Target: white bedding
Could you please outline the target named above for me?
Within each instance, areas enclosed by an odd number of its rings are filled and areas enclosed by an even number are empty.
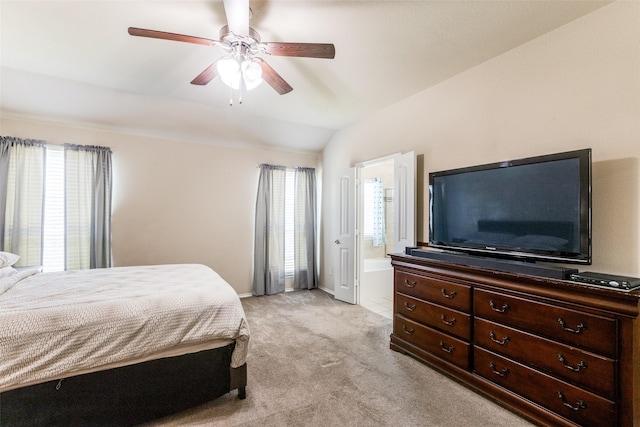
[[[186,353],[236,342],[231,367],[238,367],[245,363],[249,336],[249,330],[241,303],[234,289],[216,273],[204,265],[180,264],[71,271],[55,273],[20,274],[21,278],[0,295],[0,392],[23,386],[107,368],[135,363],[153,358]]]

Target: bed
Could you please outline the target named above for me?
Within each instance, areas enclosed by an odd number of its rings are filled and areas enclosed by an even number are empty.
[[[0,279],[0,425],[134,425],[192,407],[235,390],[240,398],[245,398],[246,376],[246,358],[250,331],[241,303],[234,289],[209,267],[196,264],[176,264],[43,273],[26,269]]]

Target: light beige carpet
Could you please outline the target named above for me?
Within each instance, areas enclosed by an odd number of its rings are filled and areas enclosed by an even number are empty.
[[[271,296],[246,298],[242,300],[251,330],[248,364],[247,400],[238,400],[236,391],[196,408],[153,423],[148,426],[322,426],[444,426],[455,427],[468,426],[515,427],[532,425],[523,419],[409,357],[388,349],[393,321],[364,308],[340,302],[321,290],[293,292]]]

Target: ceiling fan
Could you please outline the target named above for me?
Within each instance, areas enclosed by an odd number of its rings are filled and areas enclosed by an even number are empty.
[[[219,58],[192,80],[190,84],[205,85],[219,75],[225,84],[233,90],[240,90],[240,103],[242,103],[242,92],[258,86],[262,81],[266,81],[275,91],[282,95],[291,92],[293,88],[266,62],[256,55],[263,54],[283,56],[333,59],[335,55],[335,48],[333,44],[317,43],[262,42],[259,33],[249,26],[250,13],[249,0],[223,0],[228,25],[221,28],[218,40],[153,30],[131,27],[127,30],[130,35],[222,47],[228,54]]]

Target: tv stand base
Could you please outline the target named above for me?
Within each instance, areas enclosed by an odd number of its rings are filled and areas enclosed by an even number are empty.
[[[507,260],[470,255],[411,248],[409,255],[461,265],[465,265],[504,272],[536,276],[555,279],[569,279],[570,275],[578,273],[577,269],[554,266],[550,266],[526,262]]]

